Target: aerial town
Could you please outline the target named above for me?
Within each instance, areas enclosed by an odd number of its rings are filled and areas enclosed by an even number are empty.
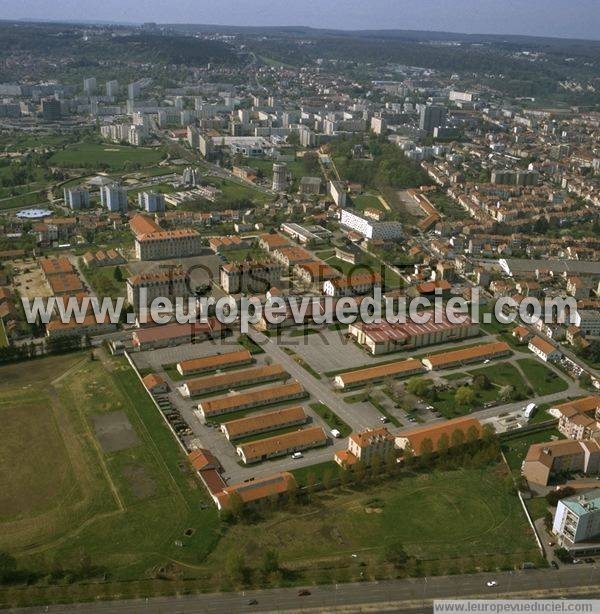
[[[534,39],[483,42],[459,36],[390,37],[388,53],[358,33],[355,40],[301,28],[294,32],[229,27],[0,22],[0,71],[0,605],[10,607],[214,593],[215,611],[274,610],[347,604],[404,603],[393,611],[419,611],[435,597],[586,596],[600,594],[600,224],[600,42],[538,44]],[[386,315],[398,301],[429,301],[429,321],[347,321],[339,316],[342,306],[372,303]],[[201,306],[208,297],[237,311],[251,298],[262,310],[246,325]],[[182,323],[171,304],[159,323],[148,318],[149,304],[183,299],[193,317]],[[107,298],[121,306],[115,318],[100,320],[92,307]],[[446,307],[459,299],[469,311],[459,322],[448,316]],[[532,317],[538,304],[553,304],[549,318]],[[278,603],[267,591],[285,586],[289,600]],[[281,306],[278,323],[267,317],[266,306]],[[311,303],[300,315],[295,301],[305,298]],[[375,583],[393,581],[386,594]]]

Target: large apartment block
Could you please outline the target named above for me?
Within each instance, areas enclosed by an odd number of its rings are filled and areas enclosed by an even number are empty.
[[[241,262],[239,263],[230,263],[222,265],[220,269],[220,283],[223,290],[229,294],[235,294],[243,292],[249,292],[253,294],[265,294],[271,287],[280,285],[282,268],[281,264],[272,262]]]
[[[401,223],[394,221],[377,221],[367,219],[353,212],[342,208],[340,221],[341,225],[357,232],[367,239],[376,240],[391,240],[401,238],[403,234]]]
[[[128,304],[132,305],[137,313],[143,305],[149,309],[152,302],[155,298],[167,298],[174,302],[178,297],[187,298],[189,291],[189,279],[187,274],[181,269],[173,269],[149,273],[145,273],[128,278],[126,283]]]
[[[529,483],[541,486],[546,486],[554,476],[559,474],[572,473],[597,474],[600,470],[600,445],[596,439],[579,441],[567,440],[560,440],[534,444],[529,448],[521,469],[523,475]]]
[[[159,260],[190,257],[200,255],[202,251],[201,236],[195,229],[189,229],[164,230],[150,218],[142,215],[137,215],[131,220],[130,225],[135,235],[135,248],[136,258],[143,261],[148,260]]]
[[[553,523],[552,531],[557,536],[559,544],[571,551],[579,553],[588,552],[598,552],[600,546],[596,541],[600,533],[600,489],[597,488],[581,495],[566,498],[559,501]],[[592,540],[595,544],[589,544]]]
[[[589,439],[600,435],[600,396],[589,396],[559,405],[550,409],[550,413],[559,419],[558,430],[569,439],[580,440]]]

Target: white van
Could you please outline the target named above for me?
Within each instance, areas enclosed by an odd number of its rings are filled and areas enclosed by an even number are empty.
[[[340,431],[336,429],[332,429],[331,432],[332,437],[336,438],[340,438],[341,437],[341,433]]]
[[[303,458],[303,456],[302,452],[294,452],[291,456],[292,459],[298,459]]]

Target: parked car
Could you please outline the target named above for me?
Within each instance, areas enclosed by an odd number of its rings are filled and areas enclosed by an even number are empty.
[[[486,582],[486,586],[492,588],[490,587],[494,587],[498,586],[498,585],[497,581],[493,580],[491,580]]]
[[[298,591],[298,596],[307,596],[311,595],[311,592],[307,589],[302,589]]]
[[[303,458],[303,456],[302,452],[294,452],[291,456],[292,459],[298,459]]]

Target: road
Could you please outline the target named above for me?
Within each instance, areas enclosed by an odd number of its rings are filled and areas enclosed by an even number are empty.
[[[539,598],[580,597],[593,598],[600,595],[600,570],[597,565],[564,566],[557,570],[548,569],[409,579],[309,587],[311,594],[303,597],[298,596],[298,589],[290,588],[232,593],[203,594],[120,601],[15,609],[7,611],[17,614],[84,612],[91,613],[138,614],[142,612],[153,614],[213,613],[249,611],[255,612],[306,611],[334,612],[431,611],[431,603],[434,599],[453,598]],[[495,579],[499,585],[494,588],[486,588],[486,580]],[[247,603],[254,598],[258,603],[252,606]]]
[[[377,424],[381,415],[378,410],[368,403],[361,404],[361,411],[357,412],[355,407],[349,407],[342,397],[334,392],[328,378],[318,380],[311,375],[290,356],[286,353],[272,340],[251,328],[248,333],[249,337],[263,348],[266,353],[272,358],[274,364],[281,364],[291,376],[301,382],[314,399],[326,405],[355,431],[363,430]]]

